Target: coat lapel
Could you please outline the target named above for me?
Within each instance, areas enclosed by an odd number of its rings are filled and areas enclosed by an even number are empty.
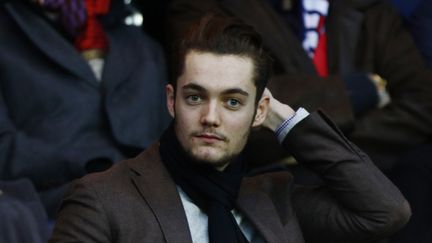
[[[70,43],[47,23],[41,18],[31,11],[24,5],[18,1],[14,1],[13,3],[9,3],[5,5],[7,10],[18,25],[29,39],[44,53],[56,63],[72,73],[98,87],[98,83],[90,67],[86,62]]]
[[[134,33],[121,32],[122,29],[119,30],[114,30],[111,32],[107,33],[108,38],[109,42],[109,50],[107,55],[105,59],[104,70],[102,74],[102,78],[104,87],[106,88],[107,92],[113,92],[117,90],[116,88],[122,83],[130,76],[132,71],[136,69],[137,64],[140,63],[140,54],[135,52],[142,50],[130,44],[135,44],[138,38],[134,39],[133,35]]]
[[[176,187],[168,172],[164,167],[160,158],[159,153],[158,144],[148,147],[147,151],[135,160],[129,162],[129,166],[134,172],[131,179],[135,185],[145,201],[153,211],[159,223],[167,243],[184,242],[192,242],[187,220],[183,206]],[[287,238],[278,214],[274,205],[270,198],[263,192],[256,189],[257,187],[252,178],[245,178],[242,184],[237,202],[237,206],[239,210],[256,228],[265,241],[271,243],[282,243],[289,242]]]
[[[263,1],[248,1],[247,5],[243,4],[247,1],[235,0],[223,0],[222,5],[230,12],[255,28],[262,36],[266,46],[271,52],[281,63],[286,72],[296,72],[300,71],[293,69],[293,66],[304,71],[312,74],[316,74],[315,68],[312,62],[303,49],[300,42],[279,16],[271,8],[268,4]]]
[[[186,242],[192,242],[187,220],[182,203],[175,185],[168,172],[163,165],[159,155],[159,146],[156,144],[147,149],[147,151],[135,160],[131,161],[129,164],[130,168],[135,172],[132,180],[145,201],[153,211],[159,223],[167,243]]]
[[[288,242],[288,239],[286,239],[283,227],[278,215],[275,207],[270,198],[264,193],[260,191],[256,190],[256,185],[250,182],[252,180],[249,178],[245,178],[242,184],[238,200],[237,201],[238,205],[238,209],[249,219],[259,232],[266,242],[273,243],[282,242]]]

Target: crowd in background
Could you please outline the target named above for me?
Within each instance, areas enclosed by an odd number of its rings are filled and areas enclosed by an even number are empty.
[[[408,225],[391,238],[389,242],[432,242],[432,142],[432,2],[427,0],[404,1],[400,0],[169,0],[162,1],[86,0],[67,1],[45,0],[0,0],[0,219],[0,242],[46,242],[63,194],[71,181],[90,173],[107,169],[115,162],[137,155],[159,137],[170,121],[166,108],[165,87],[170,77],[170,55],[176,43],[192,23],[208,12],[235,17],[254,27],[260,34],[273,59],[274,71],[268,87],[276,98],[296,108],[302,106],[309,110],[321,109],[332,118],[348,138],[368,154],[376,164],[400,189],[411,204],[413,215]],[[262,129],[253,133],[247,151],[257,169],[272,163],[294,171],[300,182],[309,184],[320,183],[319,179],[296,164],[295,160],[280,147],[270,132]]]

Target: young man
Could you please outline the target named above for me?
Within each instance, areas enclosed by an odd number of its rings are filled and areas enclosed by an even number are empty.
[[[273,98],[268,90],[263,91],[270,72],[270,61],[256,32],[249,26],[232,19],[209,15],[201,19],[184,38],[179,47],[175,72],[176,82],[166,86],[168,109],[174,120],[158,142],[136,158],[122,162],[105,172],[86,176],[77,182],[65,197],[51,241],[56,242],[76,241],[83,242],[305,242],[369,242],[392,234],[408,220],[410,213],[409,205],[397,189],[372,163],[367,156],[345,138],[333,124],[320,112],[310,114],[301,108],[296,113],[287,105],[282,104]],[[284,147],[290,151],[299,162],[321,174],[326,186],[318,188],[294,188],[291,175],[284,171],[247,176],[247,158],[241,155],[252,127],[264,126],[274,131]]]

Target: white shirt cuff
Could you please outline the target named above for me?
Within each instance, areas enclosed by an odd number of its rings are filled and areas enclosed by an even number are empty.
[[[309,115],[309,112],[304,109],[305,108],[300,107],[295,113],[293,116],[287,119],[279,125],[275,132],[278,140],[281,144],[282,143],[286,136],[293,127],[298,123]]]

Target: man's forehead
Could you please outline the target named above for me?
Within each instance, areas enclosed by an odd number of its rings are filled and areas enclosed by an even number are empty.
[[[203,52],[191,51],[186,57],[183,74],[179,77],[177,85],[180,88],[185,87],[192,87],[190,84],[198,85],[205,89],[216,89],[220,91],[224,90],[241,89],[250,91],[256,89],[253,79],[253,73],[254,69],[252,59],[250,58],[237,55],[227,54],[216,54],[208,52]]]
[[[190,50],[185,56],[185,64],[200,64],[204,65],[209,64],[216,64],[234,65],[238,67],[242,66],[252,68],[253,70],[253,62],[252,58],[246,55],[230,54],[222,54],[208,51]]]

